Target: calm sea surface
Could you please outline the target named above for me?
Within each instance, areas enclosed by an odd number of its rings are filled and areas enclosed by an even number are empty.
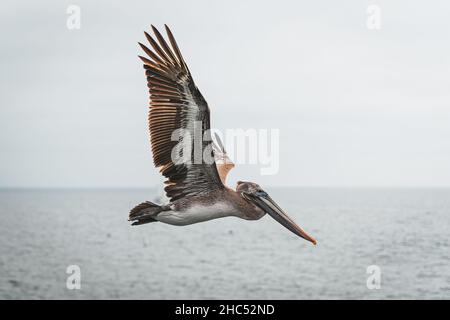
[[[316,247],[294,235],[267,216],[258,221],[250,222],[233,218],[226,218],[190,226],[177,227],[156,223],[130,228],[127,218],[129,209],[139,202],[152,199],[153,190],[0,190],[0,299],[115,299],[183,299],[241,299],[394,299],[431,298],[450,299],[450,189],[346,189],[306,188],[278,189],[274,188],[267,191],[306,230],[319,240]],[[81,269],[81,290],[68,290],[66,286],[68,265],[78,265]],[[367,289],[367,268],[375,264],[381,269],[381,289]]]

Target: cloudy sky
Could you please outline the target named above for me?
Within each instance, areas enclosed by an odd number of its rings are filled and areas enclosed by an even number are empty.
[[[256,181],[268,186],[450,186],[450,20],[450,3],[446,1],[369,1],[353,0],[333,1],[266,1],[213,1],[7,1],[0,6],[1,49],[0,54],[0,187],[152,187],[162,182],[152,164],[146,124],[148,97],[142,66],[137,56],[141,52],[136,42],[144,40],[143,32],[152,24],[162,27],[165,22],[172,28],[197,84],[210,105],[213,126],[220,129],[280,129],[279,174],[261,176],[259,165],[240,165],[231,173],[230,184],[239,179]],[[81,7],[81,30],[70,30],[66,27],[67,7],[72,4]],[[368,5],[378,5],[381,10],[381,30],[371,30],[366,27]]]

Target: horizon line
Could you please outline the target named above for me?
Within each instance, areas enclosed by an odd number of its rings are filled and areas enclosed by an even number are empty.
[[[365,186],[361,185],[350,186],[342,185],[285,185],[287,186],[279,185],[267,185],[266,188],[308,188],[315,189],[313,188],[322,189],[446,189],[450,188],[450,185],[437,185],[433,186],[427,185],[420,186],[420,185],[409,186],[395,185],[390,186],[388,185],[369,185]],[[137,189],[163,189],[156,186],[0,186],[0,190],[53,190],[57,189],[66,190],[130,190]]]

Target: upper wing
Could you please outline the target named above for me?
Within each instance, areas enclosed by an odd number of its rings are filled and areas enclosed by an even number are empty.
[[[157,42],[147,32],[145,35],[154,51],[139,43],[149,58],[140,57],[144,63],[150,95],[149,126],[154,164],[167,179],[165,190],[167,195],[172,201],[186,196],[210,192],[224,187],[219,176],[215,162],[210,133],[210,117],[208,105],[195,84],[173,36],[169,28],[165,26],[172,49],[167,43],[157,29],[152,26]],[[188,144],[189,148],[179,150],[173,148],[180,146],[180,143]],[[173,158],[173,154],[183,158],[183,162]],[[202,134],[199,140],[198,130]],[[209,159],[202,157],[209,154]],[[200,145],[201,151],[197,150]]]
[[[222,142],[220,138],[216,133],[215,135],[215,142],[213,146],[214,151],[214,155],[217,168],[220,178],[223,184],[225,185],[227,176],[230,170],[234,168],[236,166],[228,156]]]

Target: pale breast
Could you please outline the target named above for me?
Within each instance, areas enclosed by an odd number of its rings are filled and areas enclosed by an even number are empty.
[[[232,216],[236,215],[236,211],[234,207],[227,203],[222,203],[218,202],[211,205],[193,205],[186,209],[178,210],[163,211],[155,217],[158,221],[169,224],[176,225],[187,225],[210,220],[224,217],[228,216]]]

